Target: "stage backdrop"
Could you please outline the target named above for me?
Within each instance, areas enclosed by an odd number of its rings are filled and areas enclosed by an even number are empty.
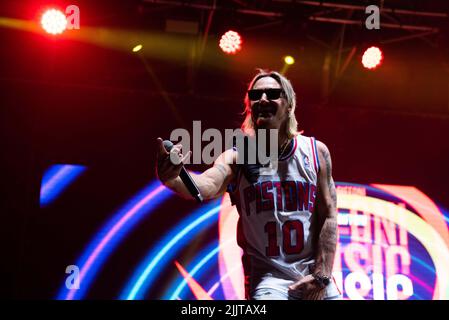
[[[50,166],[42,177],[40,199],[41,213],[73,217],[73,209],[85,212],[76,215],[75,219],[83,219],[83,223],[74,224],[79,230],[67,228],[64,232],[71,241],[61,240],[57,249],[67,252],[59,259],[54,259],[56,273],[50,276],[55,285],[54,299],[244,299],[241,249],[236,245],[236,225],[239,215],[227,196],[199,205],[179,198],[157,181],[142,181],[126,188],[135,190],[123,196],[100,194],[108,204],[94,210],[88,208],[98,188],[93,181],[105,178],[97,169],[79,165],[59,164]],[[414,186],[390,185],[374,183],[367,185],[337,182],[339,240],[333,276],[345,299],[389,300],[406,299],[412,300],[449,299],[449,212]]]

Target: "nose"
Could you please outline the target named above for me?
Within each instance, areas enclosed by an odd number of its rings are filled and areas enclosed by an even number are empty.
[[[263,92],[261,97],[259,101],[269,102],[267,101],[269,101],[265,92]]]

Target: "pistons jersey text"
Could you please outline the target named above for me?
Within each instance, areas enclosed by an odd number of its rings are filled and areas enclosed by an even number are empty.
[[[231,195],[239,213],[238,234],[238,242],[244,251],[243,262],[246,275],[252,274],[249,278],[254,279],[254,273],[260,273],[262,282],[267,277],[265,270],[271,271],[268,276],[276,277],[273,272],[280,278],[288,280],[296,280],[309,273],[309,266],[314,263],[314,237],[316,237],[316,220],[314,215],[317,193],[318,172],[320,167],[315,138],[298,135],[291,142],[287,152],[279,158],[277,171],[272,175],[259,175],[254,183],[250,182],[242,171],[238,171],[234,189]]]

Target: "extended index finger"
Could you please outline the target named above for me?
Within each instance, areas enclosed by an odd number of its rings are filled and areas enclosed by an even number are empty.
[[[169,153],[165,148],[163,144],[163,142],[162,138],[158,137],[157,139],[158,147],[158,155],[161,156],[165,156],[169,155]]]

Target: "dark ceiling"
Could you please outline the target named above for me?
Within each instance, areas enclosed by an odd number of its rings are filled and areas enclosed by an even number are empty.
[[[59,85],[114,87],[118,89],[153,91],[156,95],[161,88],[172,94],[193,94],[217,98],[241,99],[245,84],[258,67],[278,70],[282,68],[282,57],[287,54],[295,56],[298,62],[288,70],[287,75],[293,82],[303,105],[332,105],[336,107],[351,107],[424,114],[447,115],[449,111],[448,90],[449,51],[448,44],[448,1],[330,1],[318,6],[319,1],[171,1],[163,0],[133,1],[81,1],[77,3],[81,11],[81,33],[88,27],[109,29],[111,33],[121,29],[133,35],[133,39],[119,38],[123,45],[114,47],[95,43],[95,33],[88,41],[51,39],[43,35],[5,28],[0,29],[6,46],[1,46],[2,61],[10,61],[2,71],[1,81],[25,81],[48,82]],[[43,6],[42,1],[2,1],[2,16],[26,19],[36,19],[36,14]],[[217,46],[219,36],[230,28],[239,31],[244,39],[244,49],[236,56],[224,55]],[[360,64],[362,52],[372,44],[382,47],[385,57],[385,64],[375,72],[367,72]],[[362,25],[368,15],[361,9],[370,4],[376,4],[383,7],[380,30],[368,30]],[[161,84],[156,89],[143,64],[128,48],[140,41],[148,43],[142,52]],[[183,29],[167,31],[169,21],[189,22],[195,27],[191,33]],[[166,49],[149,47],[154,34],[171,39]],[[322,71],[327,57],[330,71]],[[310,20],[314,18],[331,19],[335,22]],[[342,24],[343,20],[359,24]],[[173,41],[178,41],[179,45],[174,49]],[[58,1],[62,8],[68,4]],[[66,32],[75,34],[77,29]]]

